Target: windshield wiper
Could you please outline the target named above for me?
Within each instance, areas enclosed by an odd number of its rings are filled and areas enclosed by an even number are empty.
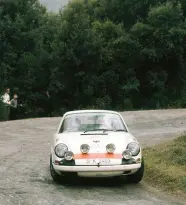
[[[127,130],[123,129],[118,129],[113,131],[117,132],[127,132]]]
[[[84,133],[94,131],[104,131],[102,132],[110,131],[114,131],[111,129],[101,129],[97,128],[99,129],[86,130],[85,129]]]

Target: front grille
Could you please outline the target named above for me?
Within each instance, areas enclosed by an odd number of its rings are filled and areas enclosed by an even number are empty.
[[[122,161],[122,165],[136,164],[136,161],[132,158],[128,160],[127,160],[123,158]]]
[[[59,163],[59,165],[64,166],[75,166],[75,160],[68,161],[64,159],[62,159]]]

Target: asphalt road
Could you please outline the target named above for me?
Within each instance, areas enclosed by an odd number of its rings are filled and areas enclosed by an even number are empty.
[[[183,199],[179,201],[171,196],[160,192],[150,187],[142,181],[139,185],[122,184],[109,179],[103,180],[89,180],[85,179],[82,181],[78,180],[67,185],[56,185],[51,179],[49,171],[49,165],[50,145],[52,137],[58,126],[60,118],[33,119],[9,122],[1,122],[0,127],[0,205],[87,205],[145,205],[182,205],[186,203]],[[147,146],[171,139],[179,134],[183,133],[186,129],[186,110],[161,110],[159,111],[148,111],[126,112],[122,113],[131,131],[136,136],[143,146]]]

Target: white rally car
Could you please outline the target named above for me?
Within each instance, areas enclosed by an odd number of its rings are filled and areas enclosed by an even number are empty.
[[[130,132],[123,118],[118,112],[102,110],[81,110],[79,111],[74,111],[66,112],[62,118],[56,133],[54,136],[51,148],[50,163],[50,170],[53,180],[57,182],[62,179],[75,175],[82,177],[112,177],[125,175],[130,182],[137,183],[142,180],[144,171],[144,162],[141,148],[137,140]]]

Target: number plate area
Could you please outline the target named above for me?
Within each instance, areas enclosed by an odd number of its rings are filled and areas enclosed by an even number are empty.
[[[93,159],[76,159],[75,162],[76,165],[85,166],[105,166],[116,165],[120,165],[121,163],[121,159],[116,159],[102,158],[104,159],[100,158],[97,158]]]
[[[111,159],[86,159],[86,164],[89,165],[99,165],[97,164],[102,165],[110,165],[111,163]]]

